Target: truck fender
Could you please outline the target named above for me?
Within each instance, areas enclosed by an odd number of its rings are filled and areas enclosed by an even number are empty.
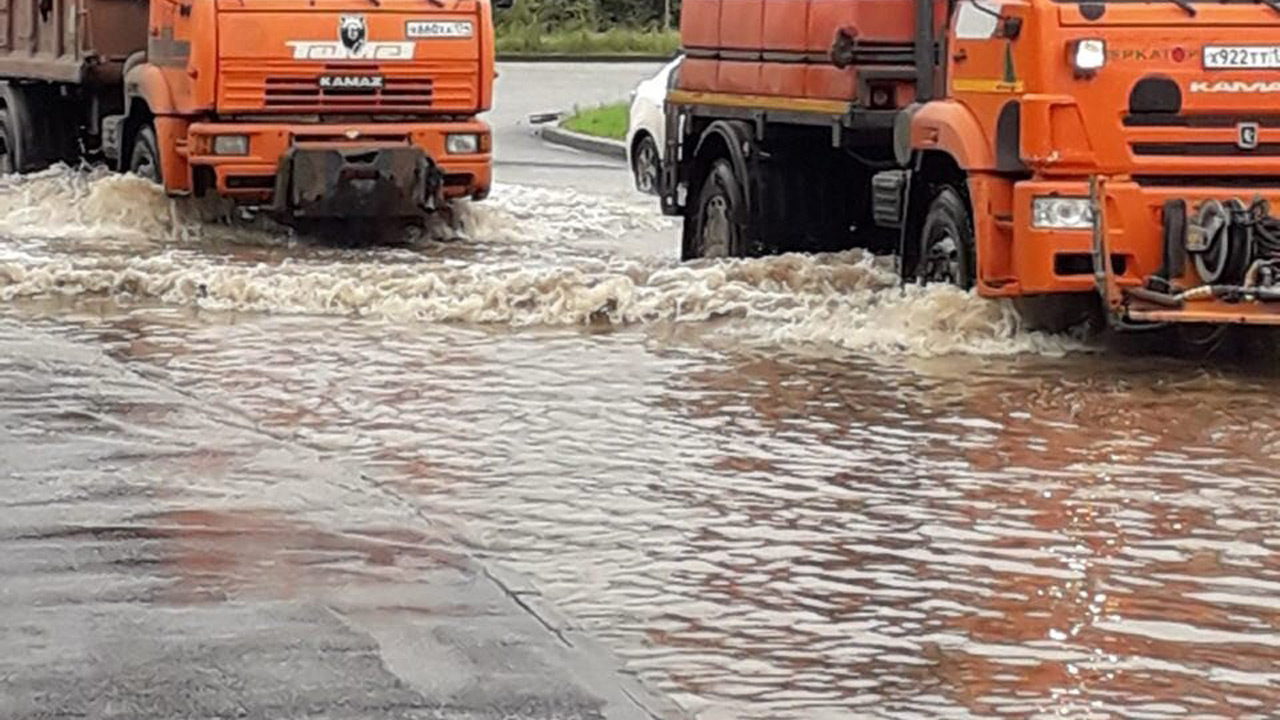
[[[994,170],[996,166],[993,147],[988,133],[984,131],[976,116],[966,106],[954,101],[933,101],[921,106],[910,118],[910,146],[913,151],[941,151],[951,156],[959,167],[966,172]]]
[[[181,138],[185,137],[190,123],[189,118],[178,115],[172,91],[164,70],[136,54],[126,64],[124,87],[125,99],[125,115],[117,117],[115,125],[111,128],[104,123],[104,144],[107,156],[116,158],[120,170],[127,171],[134,140],[146,121],[153,123],[159,146],[161,167],[166,191],[171,195],[185,195],[191,191],[191,173],[186,158],[175,150]]]
[[[124,115],[104,120],[103,143],[106,156],[116,161],[119,170],[126,170],[134,140],[143,123],[156,117],[174,113],[174,105],[171,90],[162,70],[146,61],[145,53],[136,53],[125,63],[124,82]]]
[[[735,175],[742,180],[740,189],[744,194],[738,206],[744,208],[748,217],[740,219],[745,222],[752,214],[754,208],[752,187],[754,179],[749,172],[749,158],[754,155],[754,144],[750,124],[739,121],[716,120],[704,131],[698,141],[694,155],[696,165],[694,177],[699,188],[704,177],[709,171],[714,160],[727,155],[727,159],[732,163]]]
[[[154,115],[173,114],[176,110],[171,88],[163,72],[159,67],[145,62],[136,64],[126,72],[124,85],[126,116],[132,115],[134,105],[140,98]]]

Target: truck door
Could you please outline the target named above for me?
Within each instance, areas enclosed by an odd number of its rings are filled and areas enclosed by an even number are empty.
[[[1015,57],[1013,44],[1002,18],[1003,0],[958,0],[954,5],[948,37],[948,95],[969,107],[979,119],[987,136],[994,137],[996,132],[994,120],[999,115],[1003,106],[1023,91],[1024,86]]]
[[[149,63],[159,68],[165,77],[175,107],[181,109],[192,109],[195,104],[193,82],[202,70],[192,62],[193,17],[196,3],[206,3],[211,0],[152,0],[147,59]]]

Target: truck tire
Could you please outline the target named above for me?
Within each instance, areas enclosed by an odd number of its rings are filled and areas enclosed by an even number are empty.
[[[25,173],[41,171],[58,162],[73,162],[79,158],[79,126],[76,119],[78,110],[61,97],[59,88],[55,85],[38,83],[26,84],[0,83],[0,97],[3,101],[5,153],[11,172]]]
[[[920,255],[918,276],[923,284],[948,283],[967,290],[974,286],[976,274],[973,224],[967,200],[954,186],[945,186],[935,194],[929,208],[921,232]]]
[[[128,168],[131,173],[158,184],[163,185],[163,181],[157,137],[153,128],[149,125],[139,129],[134,140]]]
[[[16,156],[17,147],[15,141],[16,135],[14,131],[12,119],[7,110],[0,110],[0,174],[6,175],[15,173],[18,167]]]
[[[734,174],[732,162],[720,158],[714,162],[699,191],[696,204],[692,214],[686,217],[686,235],[684,247],[684,259],[745,257],[749,246],[747,240],[748,228],[738,221],[744,209],[739,207],[744,196],[741,184]]]

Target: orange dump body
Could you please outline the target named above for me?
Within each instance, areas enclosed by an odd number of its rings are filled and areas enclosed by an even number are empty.
[[[681,11],[681,34],[686,56],[681,66],[679,80],[681,88],[696,91],[714,91],[718,86],[718,49],[720,45],[720,17],[723,0],[683,0]]]
[[[857,101],[870,90],[865,77],[879,69],[896,68],[903,77],[895,83],[910,85],[910,67],[903,64],[910,58],[914,25],[914,0],[693,0],[683,5],[682,40],[687,57],[680,73],[680,90],[765,96]],[[842,36],[854,44],[848,66],[837,67],[831,63],[833,49]],[[909,92],[888,91],[886,105],[911,96]]]
[[[130,54],[147,46],[147,4],[112,0],[8,0],[0,3],[0,77],[78,83],[97,77],[118,80],[123,64]]]

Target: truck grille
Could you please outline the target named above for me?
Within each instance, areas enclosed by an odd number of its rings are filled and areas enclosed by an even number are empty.
[[[1268,113],[1240,114],[1227,114],[1223,113],[1209,114],[1143,113],[1131,114],[1124,116],[1123,122],[1126,127],[1150,128],[1155,127],[1192,128],[1233,128],[1243,122],[1255,122],[1261,127],[1280,127],[1280,114]]]
[[[277,112],[285,113],[344,112],[371,112],[408,113],[428,111],[444,113],[474,111],[478,102],[478,64],[473,62],[377,63],[308,64],[276,61],[256,62],[228,60],[224,62],[219,77],[219,111],[227,113]],[[374,89],[322,88],[320,79],[327,76],[369,76],[382,78],[382,87]]]
[[[326,108],[340,109],[349,107],[389,109],[424,108],[432,105],[433,83],[430,79],[403,79],[385,78],[383,88],[365,91],[325,89],[321,88],[319,78],[268,77],[265,82],[263,103],[266,108],[285,110],[308,110]]]
[[[1166,175],[1142,174],[1133,176],[1134,181],[1140,186],[1157,188],[1180,187],[1201,188],[1239,188],[1243,189],[1260,188],[1273,189],[1280,188],[1280,175],[1242,175],[1237,173],[1228,175],[1196,175],[1176,174]]]
[[[1131,155],[1138,160],[1152,159],[1164,162],[1182,160],[1201,163],[1216,159],[1221,160],[1231,159],[1245,161],[1258,158],[1274,158],[1280,155],[1280,142],[1276,142],[1276,128],[1280,128],[1280,114],[1264,112],[1257,113],[1131,113],[1123,118],[1123,124],[1128,138]],[[1243,147],[1240,141],[1240,128],[1250,125],[1262,129],[1259,137],[1254,137],[1255,145]],[[1239,168],[1227,165],[1208,171],[1239,172]]]
[[[1280,143],[1262,143],[1252,149],[1243,149],[1233,143],[1225,142],[1135,142],[1130,145],[1135,156],[1216,157],[1241,157],[1264,156],[1272,157],[1280,155]]]

